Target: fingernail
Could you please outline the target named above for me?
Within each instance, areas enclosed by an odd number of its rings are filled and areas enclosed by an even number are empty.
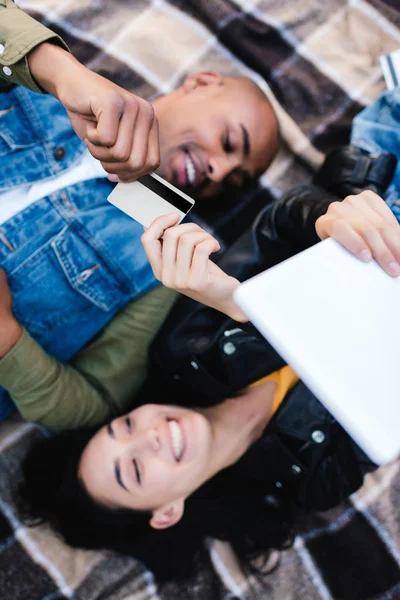
[[[108,177],[109,181],[116,183],[120,182],[120,180],[118,176],[114,174],[108,174]]]
[[[388,270],[391,275],[396,276],[396,277],[400,275],[400,264],[396,262],[391,262],[388,267]]]
[[[365,249],[359,253],[359,257],[362,261],[367,262],[368,262],[372,259],[372,255],[370,251],[371,250]]]

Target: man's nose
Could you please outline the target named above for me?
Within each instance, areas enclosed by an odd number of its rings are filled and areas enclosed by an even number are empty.
[[[236,169],[241,165],[241,161],[239,157],[232,154],[223,156],[210,157],[208,163],[208,174],[207,172],[208,179],[214,182],[219,183],[221,182]]]

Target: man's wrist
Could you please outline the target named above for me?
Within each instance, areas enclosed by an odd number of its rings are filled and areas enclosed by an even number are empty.
[[[68,52],[62,48],[52,43],[44,42],[33,49],[27,56],[30,70],[33,77],[43,90],[51,94],[59,99],[59,84],[60,78],[65,79],[69,70],[72,68],[82,67],[78,61]]]
[[[9,320],[4,322],[0,325],[0,359],[5,357],[16,344],[19,340],[22,335],[23,330],[20,324],[14,319]]]

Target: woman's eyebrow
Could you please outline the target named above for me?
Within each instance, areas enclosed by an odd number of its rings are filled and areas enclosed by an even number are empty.
[[[125,486],[122,480],[121,476],[120,463],[119,459],[116,459],[114,463],[114,471],[116,480],[120,487],[129,492],[128,488]]]

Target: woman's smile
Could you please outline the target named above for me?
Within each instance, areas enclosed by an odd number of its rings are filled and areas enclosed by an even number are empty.
[[[183,430],[182,424],[178,420],[172,419],[167,419],[169,428],[169,435],[171,447],[175,460],[178,462],[182,460],[185,450],[186,446],[186,442]]]

